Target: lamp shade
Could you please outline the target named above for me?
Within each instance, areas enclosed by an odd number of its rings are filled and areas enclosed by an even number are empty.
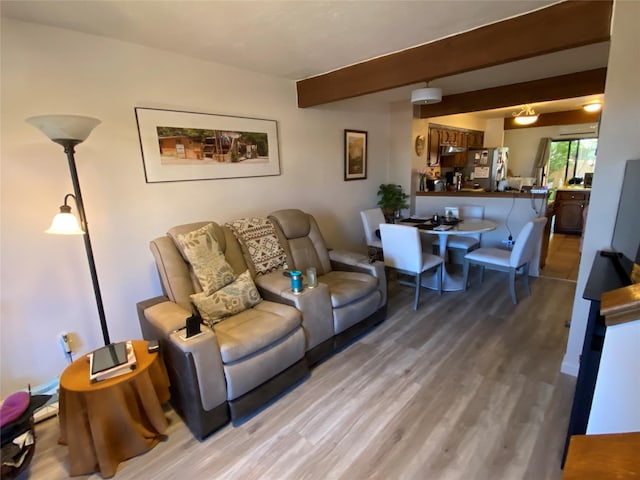
[[[101,121],[95,118],[75,115],[43,115],[31,117],[26,119],[28,123],[39,129],[50,139],[54,141],[61,140],[74,140],[79,143],[85,140],[91,132]]]
[[[85,233],[80,227],[77,218],[71,213],[58,213],[53,219],[50,227],[44,232],[50,234],[75,235],[80,235]]]
[[[71,208],[66,203],[66,197],[65,200],[65,205],[60,206],[60,213],[56,214],[52,221],[51,226],[44,232],[51,234],[74,235],[84,234],[85,233],[80,226],[76,217],[76,216],[71,213]]]
[[[417,89],[412,91],[411,98],[412,104],[428,104],[437,103],[442,100],[442,92],[441,88],[431,87]]]
[[[591,113],[599,112],[602,108],[602,103],[597,102],[593,102],[585,105],[583,107],[584,110]]]
[[[538,115],[522,115],[514,118],[514,122],[520,125],[530,125],[534,123],[538,120]]]

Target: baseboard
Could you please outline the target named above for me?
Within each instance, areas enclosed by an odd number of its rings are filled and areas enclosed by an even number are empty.
[[[576,377],[578,376],[579,368],[579,363],[570,362],[565,359],[562,363],[560,371],[562,373],[570,375]]]

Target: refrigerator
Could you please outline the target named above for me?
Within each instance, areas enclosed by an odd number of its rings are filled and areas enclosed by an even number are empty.
[[[467,166],[464,173],[472,183],[478,184],[478,186],[486,191],[494,191],[503,190],[506,184],[508,161],[508,147],[495,147],[493,148],[486,148],[468,149],[468,155]]]

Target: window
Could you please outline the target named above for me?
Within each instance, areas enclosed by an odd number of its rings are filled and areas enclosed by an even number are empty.
[[[595,167],[597,146],[598,142],[598,138],[581,138],[583,139],[557,140],[551,143],[549,159],[545,170],[547,173],[545,181],[547,185],[553,184],[553,187],[561,187],[567,182],[581,184],[585,173],[593,173]]]

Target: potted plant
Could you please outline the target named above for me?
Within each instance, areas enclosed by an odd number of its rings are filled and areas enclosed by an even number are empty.
[[[381,208],[388,223],[394,223],[396,216],[402,209],[409,208],[409,204],[407,203],[408,195],[403,192],[401,185],[393,184],[381,184],[377,193],[379,197],[377,205]]]

